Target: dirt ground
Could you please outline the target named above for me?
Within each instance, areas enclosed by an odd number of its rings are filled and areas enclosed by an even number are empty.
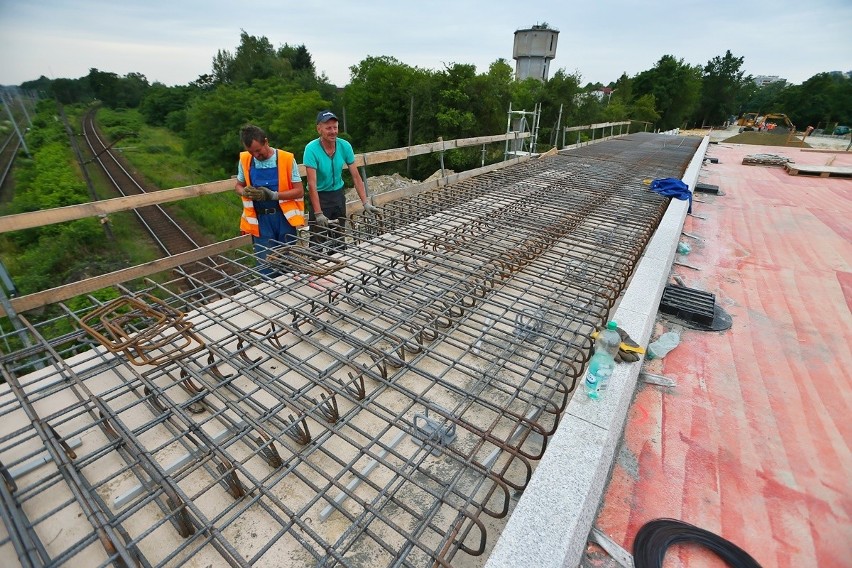
[[[850,143],[850,136],[812,135],[807,138],[807,145],[814,149],[846,150]],[[709,134],[711,142],[719,142],[724,141],[739,135],[740,126],[732,125],[725,129],[703,129],[681,130],[679,134],[689,136],[704,136]],[[764,144],[766,142],[753,142]],[[756,133],[755,134],[760,135],[763,133]]]

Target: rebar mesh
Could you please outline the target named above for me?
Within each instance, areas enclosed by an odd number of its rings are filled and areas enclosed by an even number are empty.
[[[592,333],[607,318],[669,201],[647,190],[642,179],[681,175],[698,143],[684,138],[637,135],[493,172],[453,186],[384,204],[380,216],[353,215],[346,255],[330,258],[280,251],[267,261],[283,273],[272,280],[259,272],[251,255],[209,258],[195,290],[178,294],[170,282],[147,280],[140,286],[120,287],[121,299],[112,305],[92,297],[85,308],[60,304],[61,315],[3,336],[2,373],[9,387],[0,391],[0,464],[3,520],[0,559],[18,558],[22,565],[135,566],[461,566],[487,554],[516,491],[523,491],[589,359]],[[147,338],[175,338],[191,327],[192,342],[144,343]],[[51,329],[71,321],[77,330],[49,340]],[[133,353],[108,345],[110,339],[134,347]],[[92,322],[111,334],[92,333]]]

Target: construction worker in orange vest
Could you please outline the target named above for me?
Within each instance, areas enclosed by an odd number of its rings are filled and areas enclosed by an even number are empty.
[[[240,225],[241,234],[252,234],[255,255],[260,262],[261,273],[268,276],[274,276],[276,272],[263,262],[271,248],[296,242],[297,228],[305,225],[304,206],[304,190],[294,154],[270,147],[266,134],[261,128],[249,124],[240,130],[240,138],[245,150],[240,155],[235,191],[242,199],[243,210]]]

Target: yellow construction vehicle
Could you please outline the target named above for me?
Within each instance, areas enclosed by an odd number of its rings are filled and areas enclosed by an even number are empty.
[[[755,122],[759,116],[759,112],[750,112],[741,114],[736,121],[736,124],[741,127],[738,132],[742,132],[745,130],[751,130],[755,127]]]
[[[780,113],[767,113],[765,116],[757,117],[753,125],[758,129],[770,131],[779,126],[783,127],[791,131],[795,131],[795,126],[786,114]],[[780,124],[779,121],[783,121],[783,124]]]

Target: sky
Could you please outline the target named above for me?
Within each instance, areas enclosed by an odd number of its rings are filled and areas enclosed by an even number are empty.
[[[238,2],[183,0],[0,0],[0,85],[15,85],[44,76],[51,79],[83,77],[93,68],[118,74],[141,73],[151,82],[182,86],[211,71],[213,58],[220,49],[235,53],[242,31],[257,37],[265,36],[274,47],[305,44],[318,71],[339,87],[349,83],[349,68],[369,56],[391,56],[408,65],[436,71],[454,63],[474,64],[480,74],[500,57],[512,64],[514,31],[545,23],[560,31],[555,59],[550,64],[550,76],[558,69],[581,75],[581,84],[614,82],[624,73],[633,76],[652,67],[664,55],[672,55],[688,64],[703,65],[728,50],[744,60],[743,71],[753,75],[777,75],[796,85],[823,71],[852,71],[852,0],[776,0],[658,1],[610,0],[516,2],[467,0],[389,0],[301,2]]]

